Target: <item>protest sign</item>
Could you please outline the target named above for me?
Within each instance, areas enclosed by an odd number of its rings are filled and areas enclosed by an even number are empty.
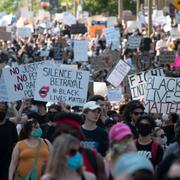
[[[11,40],[11,33],[4,31],[0,31],[0,40],[9,41]]]
[[[164,73],[162,68],[158,68],[156,69],[152,69],[148,71],[141,72],[137,74],[132,74],[128,76],[129,83],[132,97],[133,100],[145,99],[144,98],[146,87],[146,83],[149,75],[150,76],[164,76]]]
[[[120,33],[119,31],[114,28],[116,27],[108,27],[110,28],[105,28],[104,31],[104,35],[106,39],[106,41],[108,45],[109,46],[110,46],[112,50],[118,49],[120,44]]]
[[[178,28],[172,28],[172,30],[170,32],[172,38],[175,39],[179,39],[180,35],[180,30],[179,32]]]
[[[96,37],[98,34],[99,38],[103,33],[103,31],[105,27],[104,25],[89,25],[88,28],[88,33],[90,37]]]
[[[122,89],[120,88],[112,88],[114,89],[110,88],[112,89],[108,89],[108,93],[107,96],[109,101],[114,102],[119,102],[121,98],[122,93]]]
[[[37,70],[39,66],[45,63],[45,61],[41,62],[39,62],[27,64],[5,68],[3,70],[3,74],[8,96],[9,101],[15,101],[20,100],[24,98],[33,98],[34,94],[35,83],[37,75]]]
[[[3,101],[3,102],[7,102],[8,100],[8,98],[6,86],[5,84],[3,75],[1,75],[0,80],[0,102]]]
[[[180,102],[180,78],[166,77],[153,76],[149,76],[147,82],[145,99],[146,101],[150,101],[163,103],[167,103],[171,102],[176,103]]]
[[[175,60],[176,56],[174,51],[161,51],[160,53],[159,60],[161,64],[168,64],[175,63]]]
[[[145,108],[145,112],[149,113],[153,113],[168,114],[175,113],[180,114],[180,102],[158,102],[150,101],[146,101],[143,103]]]
[[[111,17],[107,17],[106,19],[107,23],[107,27],[115,26],[118,25],[117,18],[118,17],[112,16]]]
[[[74,44],[73,48],[74,52],[74,61],[88,61],[88,52],[87,54],[88,50],[88,41],[86,40],[74,40]]]
[[[35,86],[36,86],[34,99],[36,100],[48,102],[58,102],[62,101],[68,103],[73,106],[77,105],[79,106],[83,106],[83,105],[86,101],[89,79],[89,72],[87,71],[82,71],[66,68],[60,68],[62,67],[57,68],[56,66],[41,66],[38,70],[37,78]]]
[[[127,44],[127,47],[131,49],[135,49],[140,47],[141,39],[141,37],[137,36],[129,36]]]
[[[123,80],[124,78],[130,70],[131,68],[128,64],[121,60],[120,60],[111,73],[107,79],[107,81],[113,85],[114,87],[118,87]]]
[[[83,24],[75,24],[71,25],[71,26],[70,30],[71,34],[85,34],[87,31],[87,27]]]
[[[47,49],[45,50],[41,50],[40,53],[40,57],[48,57],[49,55],[49,50]]]
[[[107,87],[105,82],[93,82],[93,94],[96,95],[100,95],[104,97],[107,95]]]
[[[16,34],[16,35],[20,37],[25,38],[31,37],[32,32],[31,29],[32,28],[26,27],[19,27],[18,29],[17,27]]]
[[[175,20],[177,24],[180,24],[180,13],[176,13]]]
[[[141,27],[141,26],[140,22],[136,21],[127,21],[127,26],[128,32],[134,32],[134,30],[142,28]]]

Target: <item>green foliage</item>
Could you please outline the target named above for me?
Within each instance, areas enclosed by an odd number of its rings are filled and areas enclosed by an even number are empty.
[[[4,12],[11,13],[15,11],[18,7],[18,0],[0,0],[0,12]]]

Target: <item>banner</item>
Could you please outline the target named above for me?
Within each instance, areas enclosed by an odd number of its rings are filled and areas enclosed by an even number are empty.
[[[120,60],[111,73],[107,79],[107,81],[113,85],[114,87],[118,87],[123,80],[130,70],[131,68],[128,64],[121,60]]]
[[[129,84],[131,92],[132,98],[134,100],[144,99],[145,92],[146,88],[146,83],[148,79],[148,76],[164,76],[164,73],[162,68],[156,68],[158,69],[154,69],[147,71],[141,72],[137,74],[132,74],[128,76]]]
[[[37,71],[38,67],[46,62],[47,61],[42,61],[44,62],[39,62],[27,64],[6,68],[3,69],[3,75],[7,91],[9,101],[15,101],[20,100],[24,98],[33,98],[34,96],[35,83],[37,76]]]
[[[150,101],[164,103],[179,103],[180,101],[180,78],[167,77],[149,76],[147,81],[147,85],[145,99],[146,101]]]
[[[120,102],[122,94],[122,89],[120,88],[114,88],[112,89],[108,89],[108,92],[107,97],[108,97],[108,101],[115,102]]]
[[[141,39],[141,37],[137,36],[129,36],[127,44],[127,47],[130,49],[135,49],[140,47]]]
[[[41,66],[38,70],[37,78],[35,86],[36,87],[35,91],[35,95],[34,99],[39,101],[52,102],[58,102],[62,101],[73,106],[83,106],[86,101],[88,88],[89,78],[89,72],[87,71],[81,71],[67,68],[63,68],[55,66]]]
[[[168,64],[175,63],[176,56],[174,51],[163,51],[160,53],[159,60],[161,64]]]
[[[73,48],[74,52],[74,61],[88,61],[88,41],[86,40],[74,40],[74,44]]]

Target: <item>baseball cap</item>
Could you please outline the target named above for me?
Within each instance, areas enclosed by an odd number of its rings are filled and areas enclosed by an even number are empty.
[[[120,140],[126,136],[129,135],[133,135],[132,131],[131,130],[128,125],[127,125],[123,123],[115,123],[117,124],[113,125],[109,132],[109,139],[112,140],[116,140],[116,141]]]
[[[96,101],[90,101],[86,103],[85,103],[83,107],[83,110],[87,109],[94,110],[100,108],[100,104],[99,106]]]
[[[125,173],[129,173],[131,174],[139,170],[147,170],[153,173],[154,171],[152,164],[146,157],[138,154],[138,152],[129,152],[131,153],[126,153],[121,156],[120,157],[117,161],[117,162],[115,166],[115,170],[114,171],[115,177],[119,176]]]

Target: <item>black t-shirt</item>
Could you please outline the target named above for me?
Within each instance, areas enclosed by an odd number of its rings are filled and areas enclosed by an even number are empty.
[[[81,129],[82,131],[85,136],[85,140],[81,141],[81,143],[83,146],[83,147],[92,149],[96,149],[102,156],[106,156],[105,155],[108,149],[109,143],[108,136],[107,132],[103,129],[99,127],[98,127],[94,130],[87,130],[81,127]]]
[[[17,133],[16,126],[11,122],[7,120],[4,124],[0,125],[0,179],[4,179],[2,177],[2,172],[5,176],[5,173],[7,178],[9,165],[10,164],[12,151],[18,139],[18,135]]]
[[[160,144],[158,144],[157,153],[156,151],[157,155],[156,153],[156,158],[153,162],[152,155],[152,142],[146,145],[139,144],[138,140],[136,143],[137,151],[138,149],[138,154],[142,155],[143,156],[144,156],[151,161],[154,166],[158,165],[161,161],[163,156],[163,149]]]

